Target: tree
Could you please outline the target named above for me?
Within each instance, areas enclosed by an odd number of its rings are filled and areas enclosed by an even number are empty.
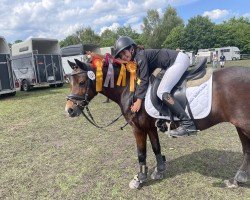
[[[214,47],[215,42],[215,38],[214,31],[215,24],[211,22],[211,21],[208,17],[204,17],[199,15],[190,19],[189,20],[184,32],[184,46],[185,50],[191,50],[198,51],[198,49],[201,49]]]
[[[184,47],[184,35],[185,27],[181,25],[182,26],[178,26],[172,29],[172,30],[169,34],[166,39],[163,43],[163,47],[171,49],[183,49]]]
[[[139,36],[141,35],[139,34],[134,30],[132,29],[130,25],[127,26],[123,26],[118,28],[116,34],[117,32],[117,37],[122,36],[126,36],[130,37],[137,43],[138,43],[140,38]]]
[[[172,30],[177,27],[183,27],[184,25],[183,21],[178,15],[176,9],[170,6],[168,6],[165,12],[162,20],[161,25],[159,28],[160,29],[159,33],[159,45],[157,46],[162,45],[162,44],[166,39],[169,35]]]
[[[157,43],[157,35],[158,31],[157,29],[160,25],[160,18],[159,14],[157,10],[148,10],[147,12],[147,16],[143,18],[143,32],[141,38],[142,41],[145,46],[145,47],[149,47],[153,48],[158,45],[154,45]]]
[[[65,47],[70,45],[79,44],[80,43],[80,39],[75,35],[69,35],[71,36],[67,36],[64,40],[60,41],[60,45],[61,47]]]
[[[86,28],[82,28],[76,31],[76,35],[78,39],[79,37],[80,42],[84,44],[91,44],[100,45],[100,36],[99,36],[96,34],[95,33],[90,27]]]
[[[16,44],[24,41],[22,40],[17,40],[13,43]]]
[[[100,45],[102,47],[104,47],[113,46],[115,42],[117,37],[117,33],[111,30],[107,29],[101,34]]]
[[[216,38],[215,43],[215,47],[232,46],[236,46],[244,53],[249,53],[250,51],[250,23],[248,19],[242,17],[238,19],[234,17],[229,20],[221,24],[215,26],[215,34]]]

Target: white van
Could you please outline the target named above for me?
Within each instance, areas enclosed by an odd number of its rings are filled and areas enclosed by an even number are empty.
[[[228,62],[228,60],[239,60],[240,58],[240,51],[238,47],[233,47],[229,46],[229,47],[216,48],[214,49],[214,53],[218,55],[218,59],[220,57],[222,53],[223,53],[223,54]]]

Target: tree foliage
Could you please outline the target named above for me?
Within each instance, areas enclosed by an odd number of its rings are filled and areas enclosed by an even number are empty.
[[[100,46],[102,47],[106,47],[113,46],[117,38],[117,33],[109,29],[106,29],[101,35]]]
[[[187,24],[185,26],[182,20],[178,15],[174,7],[168,6],[161,18],[158,10],[148,10],[147,15],[143,18],[142,33],[140,34],[133,30],[131,26],[124,26],[120,27],[116,30],[112,30],[106,29],[100,36],[93,31],[90,27],[77,30],[74,34],[68,36],[59,43],[62,47],[74,44],[83,43],[89,43],[99,45],[102,47],[109,46],[113,46],[116,40],[120,36],[128,36],[134,39],[137,44],[142,44],[147,48],[161,48],[163,47],[173,49],[180,48],[180,49],[196,51],[199,49],[231,46],[237,46],[244,53],[250,53],[250,23],[249,19],[241,17],[242,18],[232,18],[219,24],[214,24],[208,17],[204,17],[199,15],[189,19]]]
[[[215,42],[214,39],[214,28],[215,24],[211,22],[211,21],[208,17],[204,17],[199,15],[198,16],[191,18],[185,28],[184,35],[184,46],[185,50],[191,50],[198,51],[198,49],[202,49],[209,48],[213,47]]]
[[[185,29],[184,25],[180,25],[182,26],[178,26],[172,29],[172,30],[169,34],[165,40],[163,44],[163,47],[170,49],[184,49],[184,35]]]
[[[158,45],[155,43],[159,43],[157,41],[157,36],[159,29],[161,20],[159,14],[157,10],[148,10],[147,12],[147,16],[143,18],[143,31],[141,39],[145,47],[149,47],[153,48]]]

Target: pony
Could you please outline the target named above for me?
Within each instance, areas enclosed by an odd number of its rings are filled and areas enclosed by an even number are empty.
[[[228,187],[237,187],[239,183],[246,183],[250,175],[250,91],[250,68],[244,67],[229,67],[213,72],[212,89],[212,103],[211,110],[208,116],[202,119],[194,120],[196,126],[198,130],[204,130],[214,125],[224,122],[231,122],[236,128],[242,145],[243,153],[243,161],[232,180],[225,182]],[[155,125],[156,119],[149,116],[145,110],[143,102],[142,108],[136,114],[131,112],[130,107],[133,100],[133,94],[129,91],[129,87],[115,86],[114,88],[104,87],[101,93],[118,104],[125,119],[131,126],[136,141],[139,166],[139,171],[129,184],[130,188],[141,188],[148,178],[148,167],[146,163],[147,152],[146,148],[147,144],[147,137],[149,137],[156,160],[156,166],[150,177],[154,180],[162,179],[166,170],[166,162],[165,157],[161,152],[161,147],[158,135],[157,127]],[[88,72],[96,73],[96,69],[91,68],[89,65],[78,60],[75,60],[75,63],[68,61],[73,71],[72,70],[70,85],[71,83],[70,95],[68,96],[65,109],[70,117],[74,117],[79,116],[92,99],[98,94],[95,87],[95,81],[88,76]],[[116,82],[119,74],[119,67],[114,66],[114,78]],[[104,76],[107,74],[108,68],[104,66],[103,71]]]

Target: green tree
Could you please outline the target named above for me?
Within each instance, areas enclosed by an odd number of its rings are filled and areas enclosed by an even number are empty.
[[[130,25],[126,26],[123,26],[118,28],[116,34],[117,32],[117,39],[120,36],[126,36],[130,37],[137,43],[139,42],[140,38],[140,34],[138,34],[135,30],[134,31]]]
[[[185,28],[182,24],[181,26],[178,26],[172,29],[172,30],[167,37],[163,44],[163,47],[171,49],[183,49],[184,47],[184,34]]]
[[[250,23],[249,19],[245,18],[242,17],[238,19],[234,17],[229,20],[215,26],[215,34],[216,38],[215,43],[215,47],[232,46],[236,46],[244,53],[250,53]]]
[[[84,44],[93,44],[100,45],[100,36],[99,36],[89,27],[87,28],[82,28],[76,31],[77,38],[79,38],[80,42]]]
[[[214,47],[215,43],[214,29],[215,25],[208,17],[204,17],[199,15],[190,19],[189,20],[184,32],[184,46],[185,50],[191,50],[198,51],[198,49],[209,48],[210,48]]]
[[[104,47],[113,46],[115,42],[117,37],[117,33],[111,30],[107,29],[101,34],[100,45],[102,47]]]
[[[79,38],[75,35],[71,35],[67,36],[64,40],[60,41],[60,45],[61,47],[65,47],[70,45],[79,44],[80,42]]]
[[[24,41],[22,40],[17,40],[13,43],[16,44]]]
[[[183,21],[178,15],[176,9],[170,6],[168,6],[165,12],[162,20],[161,25],[159,28],[160,29],[159,34],[159,39],[158,46],[161,46],[166,39],[174,28],[179,27],[183,27],[184,25]]]
[[[156,30],[159,25],[161,20],[159,14],[157,10],[148,10],[147,12],[147,16],[143,18],[143,32],[141,36],[141,40],[145,47],[154,47],[157,39],[155,36],[157,31]]]

